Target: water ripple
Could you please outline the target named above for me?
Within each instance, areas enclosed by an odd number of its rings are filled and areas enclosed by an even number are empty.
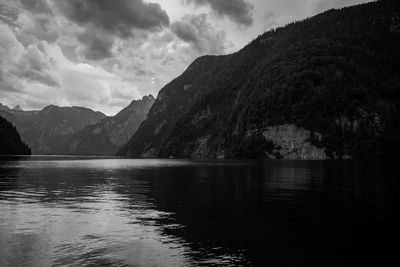
[[[390,170],[390,165],[331,162],[219,161],[151,160],[58,157],[54,158],[29,157],[21,159],[0,159],[0,266],[168,266],[247,266],[260,265],[291,266],[301,263],[309,265],[342,265],[341,259],[363,259],[351,248],[356,247],[362,248],[363,255],[379,255],[378,251],[385,251],[376,244],[389,244],[390,235],[383,235],[384,231],[392,232],[395,209],[394,201],[396,193],[397,180]],[[368,262],[374,262],[374,258],[368,258]]]

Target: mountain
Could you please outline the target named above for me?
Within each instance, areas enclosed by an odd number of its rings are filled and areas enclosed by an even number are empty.
[[[0,111],[9,111],[10,109],[8,106],[4,105],[3,106],[0,102]]]
[[[72,135],[65,143],[62,149],[66,154],[83,155],[115,155],[122,146],[127,143],[143,121],[145,120],[148,113],[155,100],[153,96],[149,95],[144,97],[140,100],[134,100],[125,108],[113,117],[108,117],[103,119],[97,123],[86,127],[82,130]]]
[[[2,116],[14,124],[20,134],[23,141],[30,146],[33,154],[59,154],[63,142],[71,135],[81,130],[85,127],[96,123],[100,120],[106,117],[103,113],[94,111],[90,109],[79,107],[60,107],[51,105],[39,111],[24,111],[17,109],[8,110],[5,108],[0,109],[0,115]]]
[[[18,111],[23,111],[21,107],[19,106],[21,105],[17,105],[12,109]]]
[[[139,157],[243,158],[261,158],[265,157],[299,159],[356,158],[383,158],[400,157],[400,1],[386,0],[335,10],[331,10],[308,19],[267,32],[236,53],[224,56],[205,56],[194,61],[185,72],[162,89],[147,117],[129,142],[117,154]]]
[[[28,146],[22,142],[19,134],[14,126],[8,121],[2,117],[0,117],[0,155],[30,155],[31,152]]]

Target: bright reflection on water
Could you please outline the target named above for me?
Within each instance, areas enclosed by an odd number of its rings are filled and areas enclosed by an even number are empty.
[[[396,188],[398,184],[392,163],[364,162],[250,161],[205,161],[112,159],[96,158],[29,157],[25,158],[0,158],[0,266],[105,266],[195,266],[226,265],[247,266],[255,265],[270,266],[329,266],[358,265],[364,263],[379,263],[389,258],[393,249],[389,246],[394,229],[394,201]]]

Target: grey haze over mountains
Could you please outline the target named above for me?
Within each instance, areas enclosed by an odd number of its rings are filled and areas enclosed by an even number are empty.
[[[155,100],[154,96],[150,95],[149,96],[145,96],[140,100],[134,100],[124,109],[114,116],[104,118],[95,124],[86,127],[80,131],[72,135],[64,144],[61,151],[66,154],[83,155],[115,155],[122,146],[129,140],[139,127],[142,122],[146,119],[147,115]]]
[[[17,108],[11,109],[1,104],[0,109],[0,115],[12,123],[17,129],[22,139],[31,149],[33,154],[60,154],[62,145],[68,137],[89,125],[95,124],[97,122],[101,119],[106,117],[103,113],[93,111],[93,110],[81,107],[60,107],[52,105],[48,106],[41,110],[37,111],[24,111]]]
[[[79,107],[65,107],[49,106],[39,111],[23,111],[17,107],[12,109],[4,105],[0,105],[0,115],[12,122],[16,127],[21,135],[23,141],[27,143],[31,148],[33,154],[63,154],[92,155],[114,155],[131,137],[145,118],[155,100],[153,96],[149,95],[139,100],[133,100],[130,105],[114,116],[108,117],[100,112],[96,112],[90,109]]]

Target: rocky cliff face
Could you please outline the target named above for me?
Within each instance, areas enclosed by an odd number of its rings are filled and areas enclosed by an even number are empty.
[[[272,142],[273,146],[272,154],[267,152],[267,156],[274,158],[312,160],[324,160],[329,158],[323,148],[320,148],[313,144],[313,141],[321,141],[323,136],[319,133],[311,132],[305,129],[297,127],[296,125],[282,125],[278,126],[268,127],[262,133],[264,138],[268,141]]]
[[[136,131],[140,125],[146,118],[147,115],[155,100],[153,96],[149,95],[144,97],[140,100],[133,100],[130,105],[114,116],[105,118],[95,124],[86,127],[80,131],[74,134],[63,144],[62,151],[67,154],[82,155],[115,155],[120,148],[129,140]]]
[[[81,130],[88,125],[94,124],[103,118],[106,118],[104,114],[86,108],[76,107],[65,107],[49,106],[39,111],[24,111],[17,109],[0,110],[0,115],[4,117],[14,124],[20,134],[23,141],[30,146],[33,154],[59,154],[61,151],[61,146],[64,141],[73,134]]]
[[[236,157],[243,158],[266,157],[280,146],[279,157],[299,158],[394,157],[399,156],[400,142],[400,35],[396,32],[393,20],[400,12],[400,2],[388,0],[375,2],[339,10],[332,10],[303,21],[265,33],[237,53],[226,56],[208,56],[197,59],[184,73],[161,90],[148,116],[128,143],[120,150],[119,154],[141,157]],[[307,141],[312,133],[318,133],[318,139]]]
[[[31,152],[28,146],[22,142],[19,134],[14,126],[8,121],[2,117],[0,117],[0,155],[30,155]]]

